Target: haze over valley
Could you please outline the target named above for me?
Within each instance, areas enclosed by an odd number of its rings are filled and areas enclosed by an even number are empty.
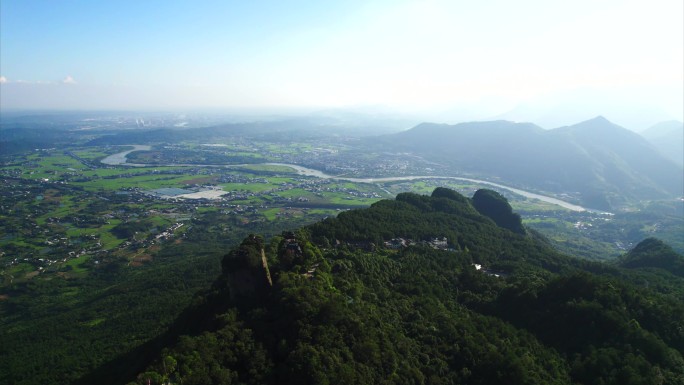
[[[8,0],[0,5],[0,384],[684,384],[684,9],[681,1],[480,2],[469,5],[446,1],[241,2],[85,2],[53,3]]]

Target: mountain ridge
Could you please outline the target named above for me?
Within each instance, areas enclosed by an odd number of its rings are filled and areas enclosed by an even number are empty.
[[[163,351],[156,362],[138,374],[134,383],[226,384],[231,383],[262,384],[380,383],[393,384],[458,383],[484,384],[566,384],[623,383],[646,384],[659,377],[664,384],[684,381],[684,338],[675,328],[684,316],[684,306],[680,301],[647,288],[639,288],[622,277],[620,268],[576,259],[558,253],[531,234],[518,234],[499,226],[476,211],[471,199],[444,188],[428,196],[405,193],[392,200],[383,200],[366,209],[353,210],[272,239],[269,243],[253,235],[223,257],[223,270],[211,294],[217,310],[213,314],[201,300],[206,314],[191,313],[200,319],[214,320],[206,331],[179,338],[176,345]],[[256,276],[265,274],[257,259],[265,249],[273,278],[273,286],[267,288],[255,281],[251,291],[245,281],[235,293],[235,271],[247,268]],[[445,234],[450,247],[442,249],[421,241]],[[402,236],[402,247],[382,246],[378,241]]]
[[[566,126],[551,130],[545,130],[531,123],[517,123],[506,121],[476,122],[447,125],[423,123],[401,133],[379,137],[375,146],[413,152],[431,161],[446,164],[462,173],[469,173],[496,178],[545,191],[574,194],[585,206],[601,209],[613,209],[631,200],[658,199],[667,199],[683,195],[684,178],[681,168],[660,154],[655,148],[639,135],[612,123],[602,116],[570,126]]]
[[[648,128],[640,133],[646,139],[662,153],[679,165],[684,167],[684,123],[676,120],[660,122]]]

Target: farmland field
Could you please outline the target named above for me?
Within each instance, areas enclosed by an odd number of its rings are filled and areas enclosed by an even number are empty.
[[[16,279],[38,279],[74,267],[66,262],[83,254],[92,260],[91,267],[120,258],[128,259],[160,243],[190,239],[188,234],[176,232],[174,228],[186,224],[191,230],[193,221],[204,221],[209,213],[220,212],[232,217],[230,231],[264,228],[268,222],[286,220],[301,224],[309,223],[342,210],[365,206],[405,191],[428,194],[437,187],[450,187],[470,197],[478,188],[491,186],[448,179],[423,179],[377,183],[360,183],[298,175],[294,168],[286,165],[250,164],[228,167],[179,166],[155,164],[144,167],[106,166],[97,162],[102,157],[133,148],[129,146],[103,147],[77,147],[43,150],[20,154],[0,168],[7,181],[4,193],[13,207],[1,215],[8,220],[0,244],[4,251],[0,259],[4,264],[3,277],[22,266]],[[547,234],[551,240],[562,246],[570,243],[589,244],[583,234],[590,230],[589,225],[575,226],[577,221],[599,226],[597,219],[570,213],[556,205],[522,197],[502,189],[516,211],[521,213],[526,224]],[[329,155],[346,148],[312,143],[280,144],[258,142],[246,143],[224,145],[186,144],[179,153],[184,157],[180,161],[196,158],[194,153],[228,157],[261,157],[281,161],[297,153]],[[155,192],[161,189],[180,189],[186,191],[182,196],[161,196]],[[596,252],[605,252],[616,246],[605,242],[594,242]],[[132,152],[140,160],[157,150]],[[647,224],[639,230],[646,232],[661,229],[655,224]],[[34,271],[40,274],[26,275]]]

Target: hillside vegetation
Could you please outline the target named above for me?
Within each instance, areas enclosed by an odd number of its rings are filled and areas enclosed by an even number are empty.
[[[488,191],[477,191],[491,201],[488,210],[477,209],[475,202],[451,190],[438,189],[430,196],[402,193],[394,200],[383,200],[366,209],[349,211],[293,232],[286,232],[268,242],[253,234],[223,257],[222,272],[210,291],[197,298],[187,312],[193,316],[185,334],[158,355],[156,361],[132,379],[135,383],[230,384],[679,384],[684,382],[684,307],[681,278],[665,271],[667,277],[584,261],[557,253],[534,231],[521,232],[505,201]],[[664,249],[650,240],[634,252],[659,254]]]

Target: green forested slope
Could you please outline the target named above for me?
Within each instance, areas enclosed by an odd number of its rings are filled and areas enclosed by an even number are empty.
[[[157,336],[164,334],[192,299],[193,293],[209,284],[211,276],[216,274],[216,260],[207,255],[191,255],[186,260],[159,261],[154,267],[153,273],[146,267],[134,273],[124,272],[125,266],[111,266],[94,272],[87,278],[76,280],[57,279],[49,281],[36,281],[13,290],[0,311],[0,383],[21,385],[38,384],[71,384],[81,376],[120,355],[140,349]],[[128,362],[123,368],[135,367],[135,363]],[[96,383],[101,384],[109,383],[101,377]],[[133,354],[129,357],[141,358]]]
[[[224,257],[223,272],[209,293],[199,298],[187,312],[195,315],[192,330],[158,355],[155,363],[132,380],[138,383],[233,384],[626,384],[684,384],[684,305],[674,291],[654,290],[638,283],[645,277],[620,268],[580,261],[557,253],[534,234],[518,234],[496,225],[494,220],[480,215],[467,198],[440,188],[431,197],[400,193],[396,200],[379,202],[368,209],[351,211],[274,239],[267,245],[259,236],[251,236]],[[394,248],[384,242],[402,237],[407,247]],[[430,240],[448,238],[447,247],[438,247]],[[683,286],[676,276],[666,287]],[[268,261],[268,281],[261,255]]]
[[[628,268],[646,268],[659,269],[684,278],[684,256],[680,255],[674,251],[671,247],[659,240],[654,238],[648,238],[641,242],[632,250],[619,260],[619,265]]]

